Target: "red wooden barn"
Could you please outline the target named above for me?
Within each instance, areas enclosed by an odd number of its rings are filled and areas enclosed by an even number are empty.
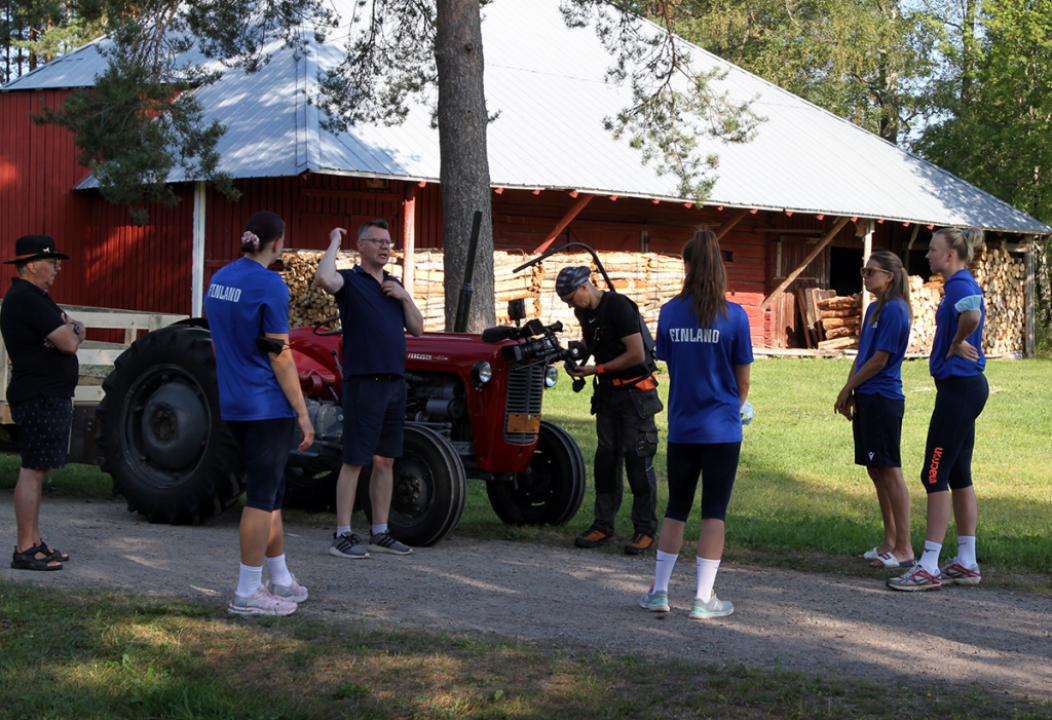
[[[914,272],[927,272],[922,258],[933,226],[976,225],[992,230],[1025,252],[1031,239],[1052,229],[931,164],[696,47],[689,48],[698,67],[726,69],[723,87],[733,99],[757,98],[752,108],[765,119],[751,143],[725,145],[699,136],[702,147],[721,156],[717,182],[707,202],[697,206],[676,196],[675,181],[642,164],[640,153],[604,131],[602,120],[629,104],[628,91],[603,79],[611,60],[591,28],[567,28],[555,0],[530,3],[497,3],[486,7],[483,25],[488,111],[500,114],[488,130],[495,246],[532,250],[549,238],[583,241],[598,249],[676,253],[700,226],[720,234],[734,299],[749,310],[755,344],[777,347],[798,344],[794,294],[775,291],[799,268],[790,290],[803,285],[855,292],[862,288],[857,269],[870,249],[886,248],[903,254]],[[272,61],[255,75],[230,70],[218,83],[196,90],[208,122],[216,118],[228,128],[219,149],[244,198],[234,204],[194,179],[175,174],[170,178],[182,202],[173,208],[151,207],[149,225],[136,228],[125,208],[104,202],[65,130],[34,126],[29,118],[45,104],[60,104],[68,91],[89,86],[104,64],[95,43],[51,62],[0,89],[0,256],[13,257],[13,239],[27,233],[50,233],[71,256],[52,293],[63,303],[196,314],[212,271],[233,260],[246,218],[264,208],[287,219],[287,247],[324,248],[332,226],[355,227],[367,218],[384,217],[393,223],[395,242],[408,248],[439,248],[443,244],[437,135],[426,107],[416,106],[402,126],[360,126],[338,135],[320,127],[317,74],[339,61],[340,53],[324,43],[297,55],[275,43]],[[336,8],[348,18],[351,0]]]

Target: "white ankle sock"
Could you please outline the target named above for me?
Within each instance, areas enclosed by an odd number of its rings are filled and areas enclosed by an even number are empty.
[[[340,537],[344,535],[351,534],[351,526],[350,525],[346,526],[337,526],[336,531],[336,536]]]
[[[262,566],[256,567],[251,567],[240,563],[239,578],[238,585],[235,593],[242,598],[246,598],[250,597],[256,593],[261,585],[262,575]]]
[[[970,569],[977,566],[976,553],[976,540],[975,536],[958,536],[958,546],[957,561],[966,568]]]
[[[266,557],[265,560],[270,572],[271,580],[275,585],[288,586],[292,583],[292,576],[287,567],[286,562],[286,555],[284,554],[273,558]]]
[[[939,569],[939,558],[941,551],[942,545],[929,541],[925,541],[924,551],[918,563],[924,570],[933,576],[937,576]]]
[[[678,558],[677,554],[666,553],[658,550],[656,554],[655,575],[655,580],[651,592],[663,591],[667,593],[670,579],[675,564]]]
[[[375,524],[371,526],[371,531],[372,535],[379,535],[388,532],[388,524]]]
[[[714,583],[721,560],[713,560],[697,557],[697,587],[696,598],[700,598],[702,601],[707,602],[712,598]]]

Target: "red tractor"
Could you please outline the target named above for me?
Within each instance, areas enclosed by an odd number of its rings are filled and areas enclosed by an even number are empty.
[[[534,319],[522,327],[493,328],[482,335],[429,332],[418,338],[408,337],[407,379],[408,399],[403,456],[396,461],[390,523],[393,534],[408,544],[423,546],[438,542],[455,529],[465,506],[467,478],[484,480],[494,510],[504,522],[515,524],[562,524],[575,516],[585,493],[586,471],[581,451],[569,433],[542,419],[542,392],[559,377],[554,364],[571,356],[556,337],[561,324],[546,327]],[[220,419],[214,355],[209,331],[193,321],[146,334],[120,356],[104,385],[106,394],[97,411],[100,427],[97,443],[103,454],[102,468],[113,476],[115,492],[127,498],[129,509],[143,513],[151,522],[197,523],[233,505],[243,490],[241,460],[225,424]],[[290,339],[316,435],[308,452],[293,452],[287,464],[288,504],[322,508],[332,504],[341,461],[342,413],[340,408],[342,340],[339,332],[316,327],[292,330]],[[358,498],[368,516],[368,469],[363,469]]]

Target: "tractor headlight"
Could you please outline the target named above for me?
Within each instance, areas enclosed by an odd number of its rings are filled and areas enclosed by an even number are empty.
[[[475,382],[479,384],[484,384],[489,382],[492,378],[493,372],[492,367],[488,361],[478,361],[473,365],[472,372],[472,377]]]
[[[559,373],[558,368],[554,366],[547,366],[545,369],[545,377],[544,379],[546,387],[550,388],[553,387],[557,384]]]

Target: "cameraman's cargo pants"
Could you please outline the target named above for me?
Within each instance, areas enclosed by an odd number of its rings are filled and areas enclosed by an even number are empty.
[[[623,492],[622,464],[633,496],[631,518],[635,532],[655,536],[657,529],[656,505],[657,495],[654,461],[658,443],[658,433],[654,418],[663,408],[656,389],[644,390],[596,385],[592,399],[592,411],[596,418],[598,444],[594,467],[596,497],[595,506],[595,519],[591,528],[613,535],[617,513],[621,507]]]

